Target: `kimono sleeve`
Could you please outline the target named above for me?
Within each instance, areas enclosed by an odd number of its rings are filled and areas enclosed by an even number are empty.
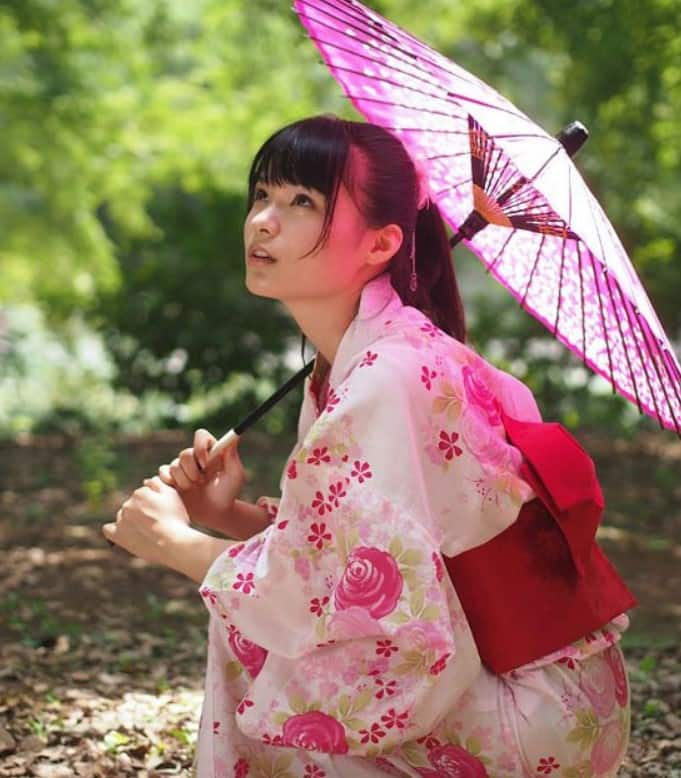
[[[246,735],[271,743],[339,754],[371,755],[429,732],[478,675],[480,660],[463,612],[442,563],[426,490],[421,451],[415,440],[426,407],[414,396],[410,379],[399,361],[386,355],[356,368],[329,396],[327,405],[287,465],[282,495],[272,524],[259,535],[226,551],[214,561],[200,588],[207,605],[224,619],[225,629],[233,629],[268,653],[237,710],[237,724]]]

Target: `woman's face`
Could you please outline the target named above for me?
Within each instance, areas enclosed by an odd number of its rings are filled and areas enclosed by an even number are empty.
[[[363,219],[344,184],[340,185],[333,219],[326,244],[309,254],[321,234],[327,203],[322,192],[291,184],[274,185],[261,182],[255,186],[253,205],[244,222],[244,235],[246,270],[246,286],[251,293],[280,300],[284,302],[318,298],[329,298],[352,289],[361,288],[360,270],[364,273],[363,250],[368,246],[371,239]],[[253,261],[252,252],[259,247],[275,258],[273,262]]]

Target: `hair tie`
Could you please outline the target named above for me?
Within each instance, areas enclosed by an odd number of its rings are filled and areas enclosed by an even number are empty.
[[[418,190],[417,205],[417,210],[422,210],[428,204],[430,199],[428,185],[428,175],[425,160],[416,157],[413,161],[416,173]]]

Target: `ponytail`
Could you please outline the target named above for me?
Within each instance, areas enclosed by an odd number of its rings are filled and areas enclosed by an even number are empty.
[[[439,328],[462,343],[466,343],[465,313],[454,271],[451,250],[445,226],[438,207],[434,202],[428,200],[425,206],[417,212],[415,239],[415,266],[418,282],[417,290],[413,293],[408,286],[412,269],[408,251],[399,251],[389,266],[392,284],[404,304],[418,308]]]

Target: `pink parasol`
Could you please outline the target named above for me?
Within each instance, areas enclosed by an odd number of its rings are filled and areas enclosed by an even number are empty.
[[[492,274],[526,309],[615,389],[645,412],[681,436],[681,368],[643,286],[611,224],[570,158],[569,144],[549,134],[488,85],[402,29],[355,0],[294,0],[294,8],[334,76],[356,108],[369,120],[396,134],[426,174],[430,195],[454,231],[452,246],[463,240]]]

